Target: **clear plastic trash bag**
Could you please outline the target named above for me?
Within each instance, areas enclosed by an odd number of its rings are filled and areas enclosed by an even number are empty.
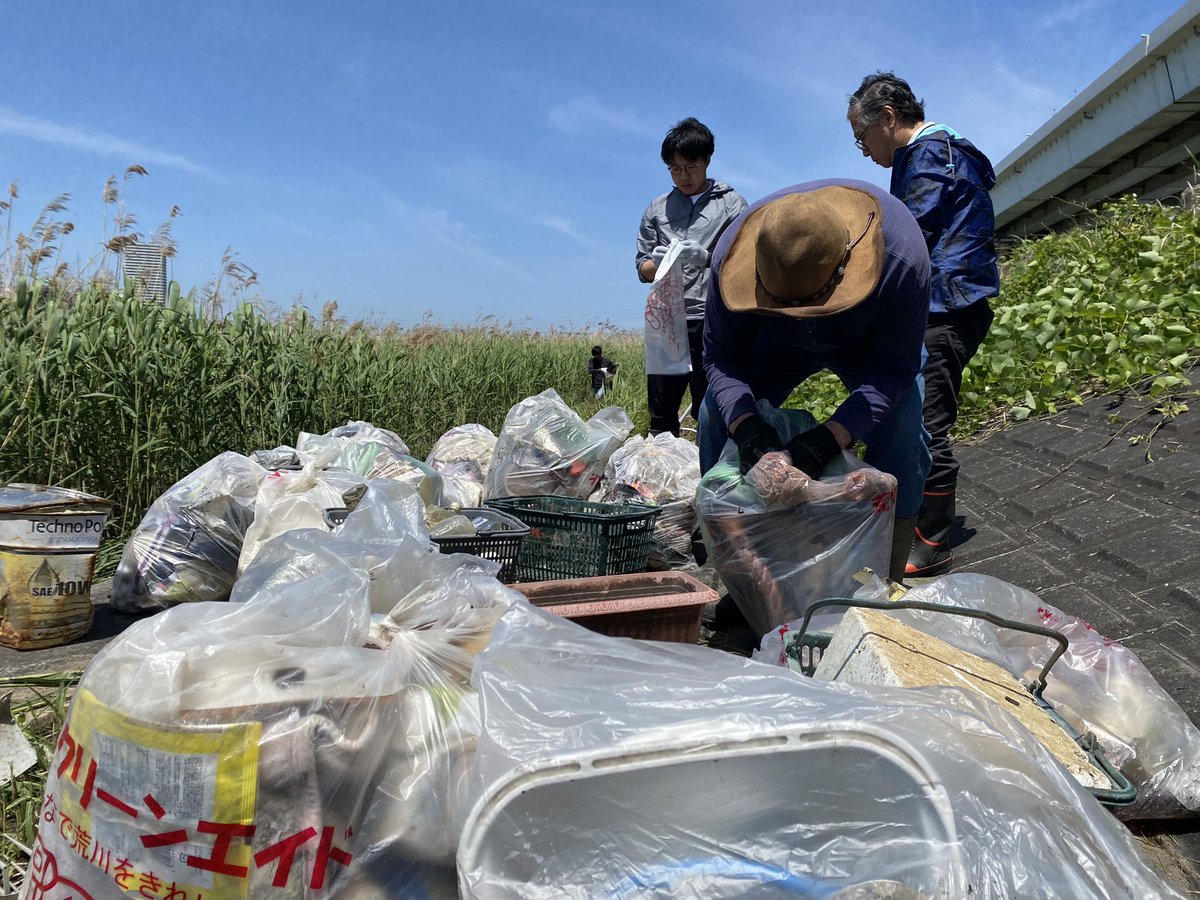
[[[606,467],[602,503],[638,503],[658,506],[662,510],[655,523],[650,568],[674,568],[693,563],[692,540],[697,524],[695,497],[700,480],[699,451],[693,442],[665,432],[646,438],[636,434],[612,454]]]
[[[845,450],[823,471],[821,479],[808,479],[798,503],[781,507],[766,502],[740,471],[736,445],[729,440],[717,465],[704,475],[697,492],[697,508],[710,562],[750,625],[760,635],[785,622],[801,617],[810,603],[829,596],[845,596],[857,588],[852,576],[865,566],[886,573],[889,561],[896,490],[896,478],[870,467]],[[817,424],[806,411],[777,410],[760,400],[757,410],[784,441]]]
[[[1114,814],[1125,820],[1200,816],[1200,732],[1130,648],[1097,632],[1088,622],[1045,603],[1029,591],[990,576],[964,573],[946,576],[910,590],[906,598],[986,610],[1001,617],[1054,629],[1069,638],[1069,649],[1052,669],[1043,695],[1079,732],[1092,731],[1107,756],[1134,784],[1139,795],[1133,805],[1114,809]],[[911,610],[894,613],[909,624],[976,655],[989,659],[1021,677],[1031,678],[1046,663],[1052,643],[1021,632],[998,628],[980,620]],[[873,589],[861,589],[860,597],[884,596],[884,585],[876,580]],[[762,657],[771,661],[769,650]]]
[[[489,469],[484,493],[486,498],[549,495],[586,499],[599,487],[609,458],[628,436],[633,426],[629,416],[620,407],[605,407],[585,422],[561,398],[554,389],[523,400],[510,409],[498,438]]]
[[[475,760],[473,802],[457,857],[463,896],[475,898],[910,896],[945,898],[1178,897],[1141,859],[1133,836],[1057,766],[1051,756],[1005,711],[952,689],[899,690],[824,683],[708,648],[606,637],[522,603],[506,611],[476,663],[474,679],[482,705],[482,734]]]
[[[490,429],[478,424],[465,424],[453,428],[443,434],[435,443],[425,462],[442,476],[445,502],[461,507],[480,507],[484,498],[484,486],[497,439]]]
[[[415,496],[395,503],[384,491],[370,489],[336,534],[317,529],[290,531],[267,543],[236,587],[233,603],[189,603],[135,624],[93,658],[76,692],[54,757],[31,874],[32,897],[80,888],[94,897],[125,896],[121,885],[172,885],[190,897],[311,898],[455,896],[453,860],[479,724],[477,697],[468,683],[473,661],[506,606],[521,599],[494,579],[495,563],[432,552]]]
[[[268,471],[243,455],[231,452],[219,455],[179,481],[154,501],[127,543],[113,581],[111,604],[123,612],[156,610],[187,602],[227,600],[237,577],[239,559],[247,531],[253,522],[257,492]]]

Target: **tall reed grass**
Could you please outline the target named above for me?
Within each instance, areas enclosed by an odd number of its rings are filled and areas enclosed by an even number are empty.
[[[382,330],[318,320],[300,308],[278,319],[265,316],[246,303],[223,318],[209,318],[176,292],[165,306],[141,302],[130,293],[89,288],[69,296],[20,281],[12,299],[0,305],[0,479],[71,486],[114,499],[119,505],[114,533],[125,534],[163,489],[225,449],[242,452],[294,443],[300,430],[320,433],[352,419],[365,419],[398,432],[421,457],[449,427],[474,421],[498,431],[510,406],[524,398],[553,387],[586,418],[600,407],[591,394],[586,364],[598,334],[534,333],[491,327]],[[622,374],[604,403],[624,406],[643,430],[647,420],[639,334],[607,333],[602,338],[607,354],[620,364]]]

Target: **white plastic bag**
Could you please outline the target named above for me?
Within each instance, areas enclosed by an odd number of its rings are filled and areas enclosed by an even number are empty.
[[[288,531],[304,528],[328,528],[325,516],[327,510],[346,507],[345,493],[366,483],[365,477],[344,469],[325,469],[321,467],[324,457],[306,464],[302,470],[280,470],[268,474],[260,483],[254,506],[254,520],[246,532],[238,563],[239,574],[244,572],[266,541]]]
[[[678,260],[679,242],[673,242],[658,268],[647,298],[644,319],[645,370],[648,375],[685,374],[691,372],[691,360],[687,327],[683,264]]]

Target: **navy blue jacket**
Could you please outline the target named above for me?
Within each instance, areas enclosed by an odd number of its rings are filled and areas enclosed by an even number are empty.
[[[706,313],[704,357],[709,389],[726,425],[755,410],[755,401],[763,398],[778,408],[797,385],[823,368],[835,372],[852,390],[832,416],[856,439],[863,437],[911,390],[919,373],[929,302],[929,259],[919,228],[904,205],[875,185],[855,180],[832,179],[791,186],[757,201],[727,229],[712,254],[712,269]],[[806,317],[728,311],[720,294],[720,273],[726,256],[749,212],[784,195],[809,191],[828,186],[847,186],[871,193],[880,204],[885,248],[883,267],[877,289],[856,306],[836,316]]]
[[[989,192],[997,180],[988,158],[967,140],[941,129],[928,131],[909,144],[894,151],[890,191],[906,205],[916,219],[925,237],[931,265],[931,313],[936,314],[963,308],[999,294],[999,284],[994,237],[994,214]]]

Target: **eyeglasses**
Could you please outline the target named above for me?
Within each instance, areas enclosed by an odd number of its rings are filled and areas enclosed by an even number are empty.
[[[673,175],[677,176],[682,174],[693,175],[702,168],[702,163],[689,163],[681,167],[674,165],[668,165],[669,172]]]
[[[872,122],[863,127],[860,131],[854,134],[854,142],[856,147],[862,152],[868,152],[863,139],[866,132],[871,126]]]

